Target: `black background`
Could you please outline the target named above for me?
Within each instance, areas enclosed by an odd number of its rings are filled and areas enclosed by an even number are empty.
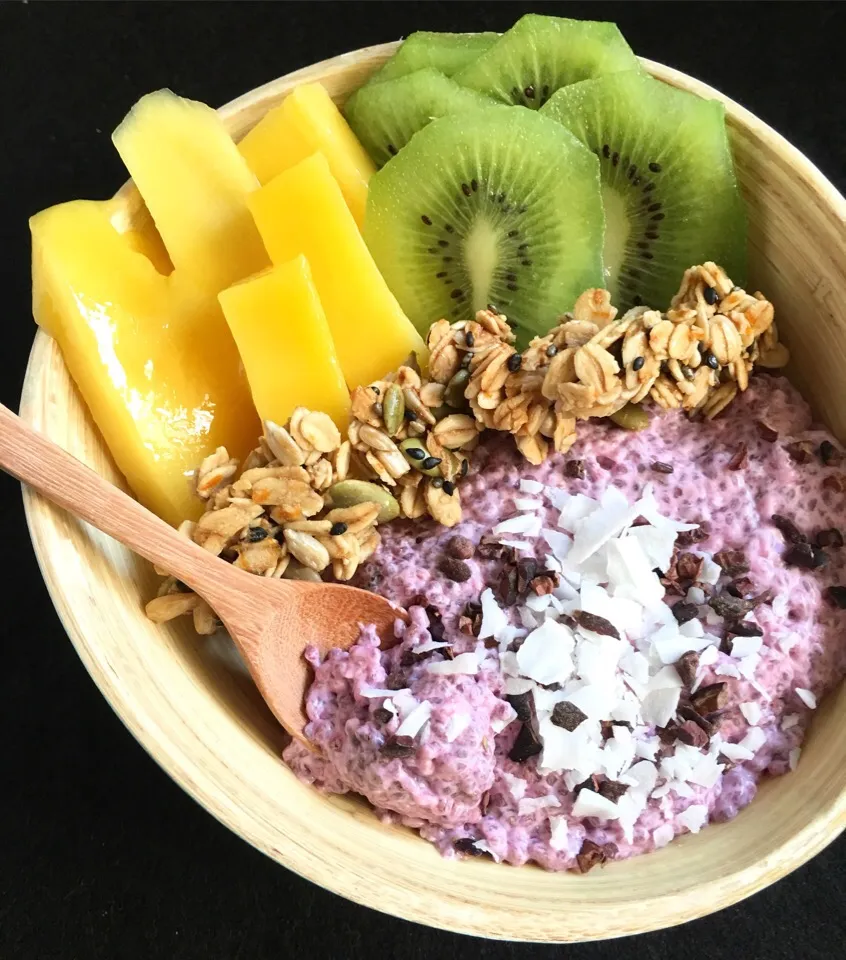
[[[31,551],[16,483],[0,476],[6,536],[0,708],[0,960],[66,958],[383,958],[638,958],[827,960],[843,956],[846,942],[846,837],[781,883],[734,908],[675,930],[617,942],[563,947],[501,944],[432,931],[355,906],[306,882],[266,859],[218,824],[169,780],[122,727],[82,668],[51,606]],[[125,176],[108,136],[137,97],[162,85],[216,106],[289,70],[351,49],[400,37],[416,29],[503,30],[528,9],[618,22],[637,53],[668,63],[719,87],[788,137],[844,191],[846,139],[845,5],[834,3],[377,3],[35,3],[0,3],[0,221],[4,237],[1,260],[2,401],[16,409],[31,339],[28,216],[44,206],[79,196],[101,198],[112,194]]]

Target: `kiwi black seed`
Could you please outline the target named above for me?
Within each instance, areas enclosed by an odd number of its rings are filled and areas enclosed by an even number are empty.
[[[363,236],[383,276],[402,307],[422,333],[436,319],[466,320],[492,302],[517,325],[523,342],[548,329],[584,289],[602,284],[601,254],[603,229],[598,160],[561,125],[534,112],[496,106],[436,119],[418,132],[399,154],[371,178]]]
[[[453,77],[458,83],[488,95],[506,104],[516,104],[535,109],[542,107],[556,90],[565,85],[608,73],[640,69],[638,61],[615,24],[606,22],[580,21],[528,13],[485,52]]]
[[[447,76],[451,76],[490,48],[500,35],[493,33],[446,33],[419,31],[409,35],[396,52],[368,82],[377,83],[409,74],[420,69],[433,68]]]
[[[436,117],[480,108],[496,102],[474,91],[464,88],[432,68],[425,68],[410,74],[375,84],[365,85],[352,96],[344,108],[344,113],[353,130],[377,166],[382,166],[400,151],[416,132]]]
[[[616,305],[623,309],[643,303],[664,310],[678,289],[685,268],[706,261],[716,261],[736,280],[745,276],[746,246],[746,221],[726,133],[723,105],[671,87],[638,72],[624,72],[578,83],[557,91],[541,113],[566,125],[597,157],[600,165],[606,222],[604,262],[607,281]],[[638,173],[630,178],[627,171],[634,166]]]

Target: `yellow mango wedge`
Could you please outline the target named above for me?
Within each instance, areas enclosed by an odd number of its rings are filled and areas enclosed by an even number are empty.
[[[425,344],[391,293],[371,257],[324,156],[318,152],[277,177],[249,197],[248,203],[271,259],[275,265],[285,264],[301,253],[308,260],[316,288],[328,321],[346,383],[351,390],[380,378],[406,360],[412,351],[423,361],[426,355]]]
[[[254,403],[261,419],[285,424],[297,405],[328,413],[342,431],[347,427],[349,416],[349,397],[326,318],[305,257],[299,256],[290,261],[231,287],[219,295],[221,306],[240,353],[249,381]]]
[[[324,155],[359,228],[363,225],[369,179],[375,171],[374,164],[323,86],[316,82],[296,87],[279,106],[270,111],[239,143],[239,150],[263,186],[280,173],[318,151]]]
[[[184,298],[175,296],[171,278],[163,276],[137,248],[139,238],[118,234],[109,219],[113,209],[109,202],[75,201],[47,209],[30,219],[33,249],[33,314],[36,322],[58,342],[69,369],[120,470],[141,502],[174,525],[199,513],[201,505],[192,495],[191,474],[204,456],[224,444],[234,457],[246,456],[260,430],[232,338],[216,301],[195,302],[189,310]]]
[[[179,97],[168,90],[159,90],[140,99],[113,134],[113,141],[150,212],[181,283],[216,297],[222,289],[270,265],[247,206],[246,199],[259,185],[216,112],[204,104]]]

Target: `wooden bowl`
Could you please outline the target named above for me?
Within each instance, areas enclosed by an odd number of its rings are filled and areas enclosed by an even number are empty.
[[[359,903],[417,922],[487,937],[561,942],[621,936],[674,925],[721,909],[765,887],[816,854],[846,826],[846,689],[828,698],[815,718],[797,771],[764,783],[755,801],[732,822],[681,838],[664,849],[580,876],[528,867],[516,869],[484,860],[447,861],[410,830],[382,826],[366,803],[350,797],[326,797],[298,782],[279,757],[283,736],[226,643],[199,640],[185,624],[154,626],[142,612],[158,581],[148,564],[26,489],[24,497],[33,543],[51,596],[75,647],[97,685],[133,734],[178,783],[224,824],[289,869]],[[659,64],[646,62],[647,69],[665,82],[725,102],[741,183],[749,206],[752,289],[762,288],[776,305],[779,326],[795,357],[791,372],[823,420],[846,442],[846,248],[846,202],[803,155],[751,114],[707,86]],[[68,374],[55,342],[37,333],[23,391],[22,414],[28,421],[115,483],[122,482]],[[220,111],[237,139],[297,83],[320,80],[337,99],[343,99],[395,50],[394,43],[340,56],[286,76],[238,99]],[[118,194],[128,222],[145,213],[130,183]]]

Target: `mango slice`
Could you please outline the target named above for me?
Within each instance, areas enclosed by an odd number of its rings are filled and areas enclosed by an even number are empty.
[[[150,212],[180,280],[214,296],[233,283],[269,266],[269,261],[246,205],[247,196],[260,185],[236,148],[218,114],[207,105],[178,97],[169,90],[159,90],[140,99],[113,134],[113,141]]]
[[[262,420],[270,419],[280,424],[286,423],[295,407],[300,405],[329,414],[342,431],[347,427],[349,415],[349,398],[328,325],[306,258],[301,255],[288,262],[233,286],[219,294],[221,306],[240,353],[248,378],[254,403]]]
[[[66,362],[118,466],[140,501],[174,525],[199,513],[201,504],[192,494],[190,474],[207,453],[224,444],[232,456],[244,457],[261,431],[231,335],[216,301],[198,299],[189,306],[185,297],[175,295],[172,279],[161,274],[136,248],[139,239],[119,234],[109,220],[113,208],[108,202],[76,201],[44,210],[30,220],[33,248],[33,314],[36,322],[58,342]]]
[[[426,352],[421,337],[403,312],[378,271],[323,155],[317,153],[274,178],[269,184],[247,197],[248,203],[273,264],[282,265],[302,253],[308,260],[319,297],[326,315],[346,382],[351,390],[381,377],[405,361],[412,351],[424,360]]]
[[[278,174],[299,163],[314,152],[322,152],[360,229],[364,220],[368,182],[375,169],[374,164],[323,86],[316,82],[296,87],[280,105],[269,112],[239,143],[239,150],[263,186]]]

